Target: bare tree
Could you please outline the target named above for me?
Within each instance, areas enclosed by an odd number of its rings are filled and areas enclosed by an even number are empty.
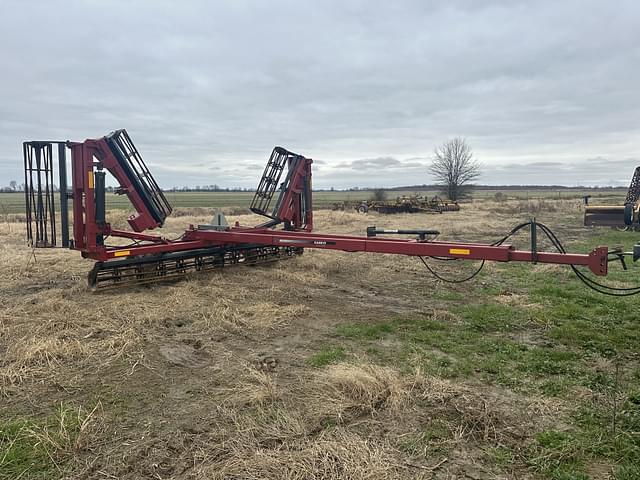
[[[445,142],[440,146],[435,148],[435,154],[429,169],[434,176],[438,184],[440,184],[450,200],[457,200],[465,195],[472,187],[471,182],[480,176],[480,164],[474,157],[471,149],[464,138],[457,137]]]
[[[9,184],[11,190],[16,191],[17,191],[17,187],[18,185],[16,181],[15,180],[11,180]]]

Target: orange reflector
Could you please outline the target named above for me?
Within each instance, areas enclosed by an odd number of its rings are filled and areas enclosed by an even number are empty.
[[[94,187],[94,180],[93,171],[88,171],[88,187],[89,189],[93,189]]]
[[[456,255],[469,255],[470,253],[470,249],[452,248],[449,249],[449,254]]]
[[[117,251],[113,253],[114,258],[115,257],[119,257],[128,256],[130,255],[130,250],[123,250],[121,251]]]

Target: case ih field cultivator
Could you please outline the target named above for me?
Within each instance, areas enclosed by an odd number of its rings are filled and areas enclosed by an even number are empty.
[[[449,260],[454,259],[563,264],[571,266],[581,280],[600,292],[617,295],[640,293],[640,287],[622,289],[598,284],[579,267],[585,267],[597,276],[606,275],[609,261],[618,259],[624,264],[625,255],[640,257],[640,245],[636,245],[633,252],[610,251],[601,245],[588,253],[568,253],[548,227],[534,221],[520,224],[498,241],[488,244],[445,242],[435,240],[439,232],[432,230],[381,230],[369,226],[366,237],[313,233],[311,174],[312,160],[277,146],[271,154],[250,207],[251,211],[268,219],[256,226],[227,225],[222,214],[210,225],[190,225],[179,238],[173,239],[146,232],[162,226],[172,209],[125,130],[117,130],[104,137],[80,142],[32,141],[23,143],[28,242],[35,247],[56,247],[58,232],[63,247],[79,250],[82,256],[97,261],[89,274],[89,285],[94,289],[123,287],[181,277],[192,272],[213,270],[230,265],[251,265],[293,257],[307,248],[417,256],[434,275],[426,259]],[[106,170],[112,175],[120,186],[114,191],[128,197],[136,212],[127,219],[132,230],[114,229],[106,219]],[[511,236],[526,227],[530,232],[531,250],[518,250],[506,242]],[[538,234],[548,238],[557,250],[552,252],[538,251]],[[71,189],[67,187],[66,157],[70,151]],[[56,233],[56,196],[60,205],[61,228]],[[58,163],[59,197],[54,188],[54,163]],[[384,234],[413,235],[412,239],[384,238]],[[72,203],[72,236],[69,231],[68,202]]]

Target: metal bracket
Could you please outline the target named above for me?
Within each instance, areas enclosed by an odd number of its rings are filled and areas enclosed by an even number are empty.
[[[366,231],[367,233],[367,237],[374,237],[379,234],[389,234],[412,235],[418,235],[418,240],[422,241],[426,240],[427,235],[432,235],[436,236],[440,234],[439,230],[417,229],[378,229],[374,226],[369,226]]]
[[[222,212],[215,212],[215,213],[212,219],[211,224],[203,225],[198,225],[198,229],[203,230],[225,231],[229,230],[229,225],[226,218]]]
[[[537,240],[537,225],[535,217],[531,221],[530,229],[531,237],[531,260],[533,264],[537,264],[538,259]]]
[[[618,261],[621,263],[623,270],[628,270],[625,259],[625,254],[620,246],[608,251],[608,258],[607,260],[609,264],[609,262]]]

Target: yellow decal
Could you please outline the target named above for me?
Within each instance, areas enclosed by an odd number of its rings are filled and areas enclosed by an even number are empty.
[[[124,250],[120,251],[117,251],[113,253],[113,256],[116,257],[129,256],[130,254],[130,250]]]
[[[468,255],[470,254],[470,250],[468,249],[454,248],[450,248],[449,250],[449,254],[456,255]]]
[[[88,171],[88,187],[89,189],[93,189],[94,187],[94,182],[93,171]]]

